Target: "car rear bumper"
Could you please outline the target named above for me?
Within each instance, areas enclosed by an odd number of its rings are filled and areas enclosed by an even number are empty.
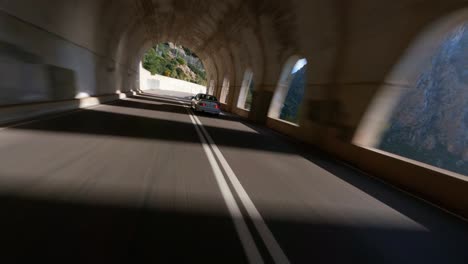
[[[197,105],[196,107],[195,105],[195,110],[197,111],[210,113],[213,114],[220,114],[220,109],[218,109],[207,107],[202,107]]]

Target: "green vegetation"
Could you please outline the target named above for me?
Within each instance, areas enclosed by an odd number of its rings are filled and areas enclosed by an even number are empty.
[[[144,55],[143,62],[143,66],[146,70],[150,71],[152,75],[158,74],[202,85],[207,85],[206,72],[201,61],[193,52],[186,48],[181,46],[177,46],[171,43],[163,43],[152,48]]]
[[[244,108],[248,110],[251,110],[251,108],[253,100],[254,85],[254,81],[252,80],[249,87],[245,104]]]
[[[187,64],[185,60],[181,58],[176,58],[177,63],[180,65],[186,65]]]
[[[307,67],[303,66],[301,69],[294,73],[292,73],[292,79],[289,90],[287,95],[282,109],[280,115],[280,119],[288,121],[297,124],[299,121],[299,112],[302,102],[304,95],[305,90],[306,72]]]

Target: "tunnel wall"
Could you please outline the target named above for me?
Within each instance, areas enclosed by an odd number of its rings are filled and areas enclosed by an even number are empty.
[[[235,103],[224,108],[270,127],[301,142],[306,142],[316,146],[362,171],[368,172],[400,188],[468,218],[468,197],[464,194],[468,188],[466,176],[459,175],[401,157],[363,146],[357,146],[352,142],[369,112],[385,107],[384,103],[371,108],[381,91],[387,91],[387,100],[394,100],[399,91],[413,85],[415,68],[417,72],[427,58],[403,62],[423,34],[427,32],[432,33],[439,24],[449,25],[457,23],[445,23],[440,20],[452,19],[455,13],[463,10],[468,6],[465,2],[456,0],[440,2],[441,1],[395,1],[384,3],[364,0],[351,3],[347,1],[320,1],[293,1],[290,7],[294,15],[295,23],[289,26],[291,35],[280,31],[278,24],[286,24],[284,18],[272,17],[259,17],[255,29],[255,36],[249,36],[250,43],[255,43],[252,39],[258,40],[261,52],[255,52],[256,62],[261,62],[260,71],[266,71],[256,83],[252,110],[247,113],[237,107]],[[309,63],[306,90],[298,126],[267,117],[267,112],[278,83],[281,70],[289,58],[295,55],[306,58]],[[444,34],[427,38],[425,46],[417,48],[422,55],[431,56],[431,48]],[[221,91],[222,77],[227,73],[223,64],[215,60],[218,78],[217,93]],[[385,123],[384,117],[370,113],[375,122]],[[460,16],[456,15],[458,22],[463,21]],[[242,85],[236,84],[234,89],[238,89]],[[248,48],[242,52],[249,55]],[[396,77],[395,72],[404,72]]]
[[[86,97],[117,93],[115,75],[123,76],[128,80],[121,80],[130,84],[135,81],[129,80],[135,76],[129,76],[128,72],[121,68],[109,67],[110,58],[91,47],[87,47],[85,42],[81,43],[69,39],[53,28],[56,25],[46,18],[43,25],[35,18],[38,14],[28,16],[28,13],[22,12],[18,5],[6,10],[4,6],[0,11],[0,73],[2,81],[0,85],[0,105],[9,105],[70,100]],[[133,87],[126,87],[123,92],[133,89]],[[63,25],[63,31],[68,29]],[[49,22],[49,29],[46,22]]]
[[[414,71],[421,70],[421,61],[427,61],[428,57],[414,61],[414,54],[409,55],[415,42],[426,32],[433,33],[439,25],[455,24],[440,21],[454,18],[457,22],[463,21],[457,13],[465,9],[467,4],[460,1],[430,1],[422,3],[417,1],[395,1],[384,4],[377,1],[361,1],[354,3],[336,2],[328,6],[318,1],[312,1],[308,3],[296,3],[300,36],[308,36],[299,39],[302,53],[308,61],[308,83],[299,126],[294,126],[278,120],[267,119],[267,125],[274,129],[301,141],[310,143],[351,165],[440,206],[467,218],[468,199],[465,194],[468,187],[466,176],[459,175],[401,157],[373,149],[354,145],[353,139],[368,111],[386,107],[383,100],[381,105],[375,105],[374,109],[370,108],[380,91],[398,95],[400,89],[408,89],[408,85],[414,85]],[[446,32],[426,39],[426,45],[418,47],[420,55],[431,56],[430,47],[437,43]],[[384,116],[373,115],[374,122],[387,122],[379,119]],[[315,15],[304,10],[315,10],[323,12]],[[403,63],[403,59],[409,56],[410,60]],[[387,100],[396,100],[388,96]],[[396,78],[395,72],[401,73]]]

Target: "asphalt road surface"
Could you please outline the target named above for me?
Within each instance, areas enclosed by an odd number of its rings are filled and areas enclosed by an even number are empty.
[[[455,217],[348,167],[316,151],[297,144],[265,128],[256,126],[231,115],[212,116],[190,113],[183,95],[149,92],[130,98],[84,110],[47,117],[0,130],[0,251],[0,263],[16,263],[33,259],[41,263],[225,263],[468,263],[468,224]]]

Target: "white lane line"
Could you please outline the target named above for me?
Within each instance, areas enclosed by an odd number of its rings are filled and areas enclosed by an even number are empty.
[[[201,141],[203,148],[208,159],[225,202],[230,213],[245,253],[248,259],[249,263],[255,264],[257,263],[262,264],[264,262],[251,233],[250,232],[244,219],[239,207],[236,202],[235,198],[228,185],[216,160],[199,127],[192,115],[190,111],[188,111],[191,120]]]
[[[207,140],[225,171],[238,196],[239,196],[246,210],[253,222],[264,243],[273,259],[276,264],[286,264],[291,263],[287,257],[275,238],[271,231],[266,224],[264,220],[245,190],[232,169],[217,146],[196,115],[193,115],[191,111],[190,113],[193,117],[201,129]]]

